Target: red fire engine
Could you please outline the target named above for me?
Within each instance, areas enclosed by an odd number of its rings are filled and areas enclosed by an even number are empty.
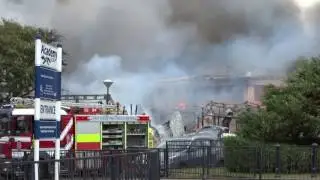
[[[74,103],[62,102],[61,115],[61,130],[60,141],[62,151],[83,151],[94,150],[117,149],[126,149],[132,147],[138,147],[145,148],[152,147],[151,139],[149,129],[149,125],[150,119],[148,115],[128,115],[126,110],[116,105],[104,105],[96,103],[87,104],[83,103]],[[16,98],[8,105],[3,105],[0,109],[0,157],[4,160],[19,158],[31,153],[24,152],[32,152],[33,140],[33,121],[34,116],[33,99],[28,99]],[[40,159],[54,158],[48,153],[53,151],[55,147],[54,141],[48,141],[40,140]],[[140,139],[136,137],[141,137]]]

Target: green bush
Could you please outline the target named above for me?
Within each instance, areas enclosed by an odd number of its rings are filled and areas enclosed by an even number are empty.
[[[277,165],[277,161],[276,144],[264,144],[247,140],[240,137],[229,137],[224,139],[224,158],[225,166],[229,171],[236,172],[255,172],[272,173],[276,171]],[[310,173],[312,165],[312,146],[300,146],[281,144],[279,149],[280,161],[280,166],[278,167],[281,173]],[[319,151],[317,149],[317,157],[320,157]]]
[[[226,167],[229,171],[236,172],[250,172],[254,171],[256,167],[257,147],[244,139],[235,137],[228,137],[224,139],[224,162]]]

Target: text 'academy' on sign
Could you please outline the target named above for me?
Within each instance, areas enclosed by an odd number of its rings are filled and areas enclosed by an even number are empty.
[[[49,47],[43,44],[42,45],[41,50],[41,54],[44,54],[41,57],[42,61],[43,59],[42,64],[48,64],[48,65],[52,63],[57,61],[57,52]],[[44,55],[46,56],[43,56]]]

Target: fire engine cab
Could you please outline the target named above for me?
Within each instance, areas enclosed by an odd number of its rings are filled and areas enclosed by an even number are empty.
[[[8,104],[10,105],[5,105],[0,108],[0,157],[8,159],[20,157],[23,152],[29,151],[32,149],[33,141],[33,131],[34,133],[33,124],[34,109],[27,106],[18,105],[12,104]],[[61,109],[62,120],[70,120],[71,117],[65,110]],[[53,151],[54,147],[53,141],[51,147],[46,146],[49,144],[46,142],[41,142],[41,148],[46,149],[51,148]],[[63,143],[63,148],[67,145],[64,137],[62,141]],[[69,143],[67,148],[71,149],[73,145]],[[72,135],[72,130],[67,133]]]

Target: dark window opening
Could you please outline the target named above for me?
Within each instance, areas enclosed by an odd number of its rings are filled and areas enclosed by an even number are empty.
[[[22,134],[32,133],[31,128],[32,125],[31,125],[33,118],[33,116],[16,116],[15,119],[16,120],[15,123],[15,127],[13,129],[13,133],[17,135]]]
[[[10,134],[10,123],[11,123],[9,115],[6,113],[1,113],[0,116],[0,135],[6,135]]]

